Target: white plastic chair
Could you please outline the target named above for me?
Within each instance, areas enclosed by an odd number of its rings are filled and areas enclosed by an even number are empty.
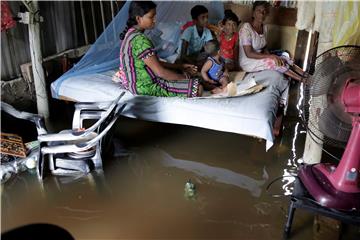
[[[40,179],[44,178],[45,171],[48,170],[53,174],[58,175],[66,175],[80,173],[85,174],[95,169],[102,169],[102,161],[101,154],[103,137],[107,134],[116,121],[125,106],[120,100],[125,93],[125,91],[114,100],[110,102],[90,103],[76,103],[72,129],[68,130],[64,130],[58,133],[48,133],[45,126],[43,119],[40,115],[18,111],[10,105],[2,102],[1,105],[1,110],[6,112],[16,118],[27,120],[34,122],[37,129],[39,145],[38,153],[37,172]],[[98,120],[87,129],[83,129],[83,122],[88,119]]]
[[[122,111],[125,107],[125,104],[121,104],[120,100],[124,93],[122,93],[118,98],[111,102],[91,103],[79,103],[75,105],[75,110],[73,120],[73,128],[70,130],[64,130],[58,133],[52,134],[44,134],[37,136],[40,143],[40,152],[38,164],[38,173],[41,179],[44,175],[44,169],[48,168],[52,174],[59,175],[67,175],[77,173],[87,173],[94,169],[102,169],[102,160],[101,156],[102,144],[102,140],[114,124]],[[97,121],[87,129],[83,129],[83,121],[87,119],[97,119]]]

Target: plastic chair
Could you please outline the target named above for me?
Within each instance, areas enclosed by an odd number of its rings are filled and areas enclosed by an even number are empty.
[[[120,100],[125,93],[125,91],[114,100],[110,102],[90,103],[79,103],[75,104],[75,109],[72,129],[50,134],[47,131],[43,119],[40,115],[19,111],[10,105],[2,102],[1,105],[1,110],[16,118],[32,121],[36,125],[38,136],[39,145],[38,152],[37,173],[39,178],[43,180],[45,167],[54,175],[66,175],[80,173],[85,174],[94,169],[102,169],[102,160],[101,156],[102,140],[114,124],[122,111],[125,107],[125,104],[121,104]],[[83,121],[89,119],[96,119],[97,121],[87,129],[83,129]]]
[[[39,135],[46,134],[47,132],[44,122],[43,118],[40,115],[26,112],[20,111],[19,111],[9,104],[8,104],[4,102],[0,102],[1,103],[0,105],[1,111],[3,111],[15,118],[26,120],[33,122],[35,125],[37,130],[37,134]]]
[[[38,139],[40,143],[40,152],[38,164],[38,173],[40,178],[44,177],[44,170],[47,166],[51,173],[57,175],[67,175],[77,173],[87,173],[94,169],[102,169],[102,160],[101,156],[102,140],[114,124],[122,111],[125,107],[125,104],[121,104],[120,100],[124,93],[122,93],[118,98],[111,102],[91,103],[79,103],[75,105],[75,110],[73,120],[73,128],[70,130],[64,130],[58,133],[52,134],[47,134],[39,135]],[[95,123],[87,129],[83,129],[83,121],[87,119],[98,119]]]
[[[39,135],[47,133],[44,122],[42,117],[36,114],[25,112],[19,111],[12,106],[4,102],[0,102],[2,127],[2,131],[17,134],[27,141],[35,141]],[[34,146],[31,150],[27,150],[27,155],[25,158],[21,157],[12,156],[9,162],[5,161],[1,163],[0,169],[0,173],[1,183],[4,183],[12,177],[23,171],[27,170],[26,162],[35,162],[38,158],[39,147]],[[33,124],[33,123],[36,125],[36,132]]]

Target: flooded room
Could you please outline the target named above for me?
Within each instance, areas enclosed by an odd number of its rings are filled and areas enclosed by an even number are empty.
[[[40,239],[241,239],[247,240],[274,239],[354,240],[360,237],[360,1],[257,1],[252,0],[216,1],[5,1],[1,0],[1,166],[1,239]]]

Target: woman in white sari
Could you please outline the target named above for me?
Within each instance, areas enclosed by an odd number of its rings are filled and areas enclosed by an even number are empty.
[[[293,64],[293,61],[286,57],[280,57],[274,54],[270,54],[266,47],[267,44],[266,39],[268,33],[267,30],[267,26],[263,24],[268,14],[269,7],[269,3],[265,1],[255,1],[253,5],[253,20],[249,23],[244,23],[239,32],[239,64],[242,69],[247,72],[255,72],[265,70],[274,70],[285,74],[296,80],[302,81],[304,72],[300,68]],[[291,70],[290,67],[294,67],[294,69],[297,73]]]

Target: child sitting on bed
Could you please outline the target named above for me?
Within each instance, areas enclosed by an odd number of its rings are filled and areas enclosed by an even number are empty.
[[[201,70],[202,77],[205,82],[203,86],[213,93],[220,93],[226,91],[226,87],[229,81],[229,76],[227,68],[226,68],[224,60],[221,58],[219,41],[215,40],[210,40],[205,46],[205,51],[209,56],[206,61]]]
[[[238,39],[239,35],[237,29],[240,22],[236,14],[230,10],[225,10],[224,15],[225,15],[224,19],[219,23],[221,30],[217,38],[220,43],[220,50],[221,56],[224,60],[227,67],[229,71],[233,70],[238,65],[237,61],[238,57]]]
[[[181,36],[182,44],[181,42],[180,62],[192,63],[196,65],[200,68],[203,64],[206,59],[206,55],[201,53],[205,44],[209,41],[213,39],[212,35],[210,30],[206,27],[208,23],[208,10],[205,6],[201,5],[195,5],[191,10],[191,14],[194,24],[194,25],[187,27],[184,31]]]

